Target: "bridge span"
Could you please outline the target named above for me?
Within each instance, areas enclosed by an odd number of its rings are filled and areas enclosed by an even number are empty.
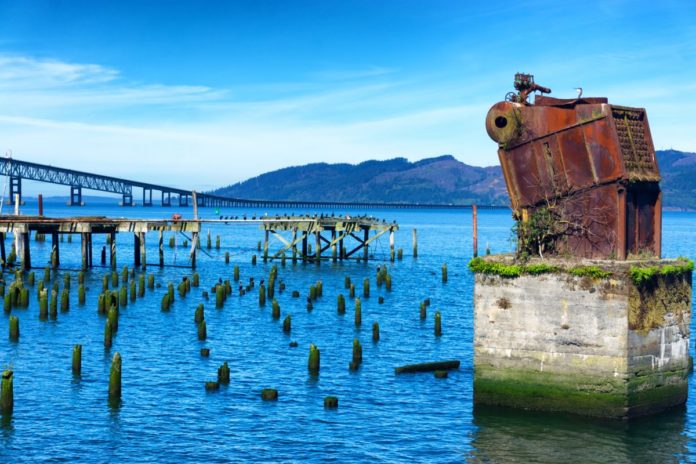
[[[13,205],[17,194],[22,199],[22,180],[29,180],[68,186],[70,190],[68,206],[82,206],[83,189],[99,191],[121,195],[121,206],[134,206],[134,189],[140,189],[142,193],[142,206],[152,206],[158,200],[153,200],[153,192],[159,193],[161,206],[171,206],[178,203],[178,207],[192,205],[193,191],[120,178],[19,160],[7,157],[0,159],[0,176],[9,176],[9,204]],[[245,207],[290,208],[378,209],[393,208],[401,209],[418,208],[427,209],[452,208],[470,208],[470,205],[442,205],[405,203],[369,202],[297,201],[289,200],[260,200],[233,198],[205,193],[196,193],[198,207]]]

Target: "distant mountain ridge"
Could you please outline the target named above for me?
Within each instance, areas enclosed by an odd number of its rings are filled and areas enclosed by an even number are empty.
[[[497,206],[509,206],[509,199],[500,166],[480,167],[467,165],[450,155],[445,155],[411,162],[404,158],[395,158],[383,161],[370,160],[355,165],[343,163],[338,164],[316,163],[285,168],[263,174],[248,180],[214,190],[210,193],[223,196],[264,200],[410,203],[431,204],[474,204]],[[662,177],[663,203],[665,208],[673,209],[696,210],[696,154],[674,150],[657,150],[657,157]]]

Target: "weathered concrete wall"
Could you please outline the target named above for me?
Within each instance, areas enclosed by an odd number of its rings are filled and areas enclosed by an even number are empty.
[[[691,286],[691,273],[676,278],[659,276],[649,288],[638,290],[626,272],[614,272],[611,278],[596,279],[557,272],[509,278],[487,274],[477,274],[475,286],[475,338],[475,402],[545,410],[558,410],[597,416],[624,417],[645,414],[685,402],[687,385]],[[660,293],[662,308],[655,309],[653,286],[679,296],[666,301]]]

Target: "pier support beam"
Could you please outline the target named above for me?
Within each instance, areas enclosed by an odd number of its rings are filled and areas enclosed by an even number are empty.
[[[133,206],[133,201],[132,192],[122,193],[122,206]]]
[[[22,191],[22,178],[20,177],[10,176],[10,187],[9,204],[14,206],[17,201],[21,205]]]
[[[134,266],[137,268],[141,266],[141,245],[140,234],[138,233],[134,233]]]
[[[161,206],[166,207],[172,206],[171,205],[171,192],[167,191],[162,191],[161,194]]]
[[[5,245],[6,235],[4,232],[0,233],[0,258],[2,261],[2,268],[4,269],[6,266],[6,252]]]
[[[22,252],[22,270],[27,271],[31,269],[31,264],[30,249],[29,242],[30,244],[29,236],[29,232],[21,232]]]
[[[113,270],[117,269],[116,268],[116,235],[113,231],[110,234],[110,265]]]
[[[369,237],[369,228],[365,228],[364,231],[364,235],[363,256],[365,261],[367,262],[369,258],[369,247],[368,243]]]
[[[60,266],[60,258],[59,241],[59,237],[58,232],[52,232],[51,235],[52,249],[52,253],[56,257],[52,261],[52,265],[55,270]]]
[[[267,262],[268,257],[269,237],[269,230],[265,228],[265,234],[263,250],[263,257],[264,263]]]
[[[180,207],[189,205],[189,196],[187,195],[179,195],[179,205]]]
[[[81,251],[82,265],[81,267],[83,271],[87,270],[89,266],[89,253],[88,249],[89,241],[89,233],[82,232],[81,235]]]
[[[150,188],[143,188],[143,201],[142,205],[145,206],[152,206],[152,189]]]
[[[70,199],[68,205],[71,206],[82,206],[82,188],[79,186],[71,186],[70,189]]]

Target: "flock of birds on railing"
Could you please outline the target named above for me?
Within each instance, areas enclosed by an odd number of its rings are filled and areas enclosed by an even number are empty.
[[[275,220],[289,220],[301,218],[310,219],[314,219],[337,218],[336,214],[332,213],[331,215],[318,214],[313,214],[297,215],[291,214],[277,215],[273,216]],[[257,220],[257,215],[254,215],[250,218],[245,214],[241,216],[226,216],[220,215],[218,220]],[[364,219],[375,219],[373,215],[366,215],[350,216],[351,215],[342,216],[338,216],[338,218],[349,220]],[[258,220],[264,219],[269,219],[268,213],[263,216],[259,216]],[[386,219],[381,219],[383,224],[387,223]],[[392,224],[396,224],[395,219]]]

